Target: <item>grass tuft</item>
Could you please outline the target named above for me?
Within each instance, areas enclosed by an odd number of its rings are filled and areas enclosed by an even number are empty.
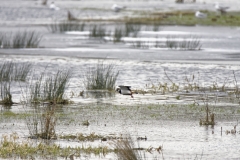
[[[60,32],[60,33],[68,31],[84,31],[85,27],[85,23],[82,23],[70,21],[64,21],[59,23],[55,22],[47,26],[47,29],[51,32],[53,33]]]
[[[174,49],[187,50],[200,50],[202,46],[201,42],[198,37],[194,36],[189,36],[191,37],[180,39],[179,41],[179,38],[175,37],[167,37],[166,43],[166,47],[170,49]]]
[[[91,90],[95,90],[99,89],[104,90],[114,90],[116,81],[119,74],[119,71],[116,71],[115,66],[112,64],[108,64],[100,63],[100,62],[93,68],[89,68],[88,72],[85,75],[84,86],[85,84],[86,89]]]
[[[12,99],[12,95],[10,91],[11,87],[11,81],[0,81],[0,85],[1,93],[0,91],[1,95],[1,99],[0,104],[6,105],[9,106],[7,105],[12,105],[13,103]]]
[[[30,116],[26,117],[26,121],[27,127],[29,131],[30,137],[31,138],[38,139],[36,138],[49,139],[55,139],[56,137],[55,129],[57,120],[57,116],[55,114],[55,106],[34,106],[34,109]]]
[[[106,28],[100,25],[94,25],[90,27],[90,35],[88,36],[96,38],[101,38],[105,37],[105,36],[107,32],[106,33]]]
[[[36,48],[38,47],[40,42],[42,38],[42,35],[35,31],[19,31],[15,33],[6,34],[4,33],[0,33],[0,40],[1,48]]]
[[[124,34],[123,30],[119,27],[116,27],[114,31],[113,37],[113,41],[114,43],[119,42],[121,42],[121,38],[122,38]]]
[[[31,63],[17,63],[10,61],[6,61],[0,65],[0,81],[26,81],[26,79],[30,71],[31,71],[32,65]]]
[[[141,155],[138,151],[139,150],[134,149],[134,142],[132,138],[130,137],[132,136],[127,136],[126,138],[116,141],[114,145],[116,151],[117,157],[118,160],[139,160],[143,159]]]
[[[37,79],[30,84],[27,89],[29,95],[26,96],[26,101],[29,103],[36,103],[47,102],[53,104],[66,104],[70,102],[64,98],[66,90],[66,88],[68,85],[71,75],[70,71],[59,71],[53,76],[47,77],[46,78],[44,74],[41,74],[39,78],[38,76]]]

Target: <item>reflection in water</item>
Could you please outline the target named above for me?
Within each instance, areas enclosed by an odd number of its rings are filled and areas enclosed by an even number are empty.
[[[115,93],[114,91],[102,90],[89,90],[82,92],[82,97],[85,99],[95,99],[97,104],[100,104],[105,100],[109,98],[111,98],[115,97]]]
[[[93,98],[97,99],[106,98],[110,98],[115,97],[115,92],[113,91],[99,90],[87,90],[89,91],[85,91],[83,95],[84,98]]]
[[[8,111],[12,109],[12,105],[8,105],[4,104],[6,105],[1,105],[0,109],[1,107],[1,110],[4,110]]]
[[[209,140],[209,136],[210,134],[214,134],[214,125],[204,125],[205,133],[205,140],[208,141]]]

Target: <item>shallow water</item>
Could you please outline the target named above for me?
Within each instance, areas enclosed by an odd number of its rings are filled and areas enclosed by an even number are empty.
[[[35,30],[43,34],[43,38],[40,44],[40,48],[26,49],[0,49],[0,63],[5,61],[24,62],[33,62],[33,71],[28,77],[37,76],[42,72],[51,75],[58,70],[70,69],[73,74],[66,96],[76,104],[60,107],[58,112],[68,114],[66,118],[60,119],[57,129],[57,134],[73,134],[82,133],[87,134],[94,133],[106,136],[112,134],[119,136],[129,132],[138,146],[146,148],[151,146],[156,148],[162,145],[164,159],[239,159],[239,134],[225,134],[225,130],[230,130],[238,123],[240,107],[237,100],[233,101],[227,96],[226,92],[191,91],[186,93],[184,89],[173,93],[164,94],[160,91],[143,94],[134,94],[134,98],[110,92],[95,91],[86,91],[84,85],[84,75],[89,68],[94,66],[100,61],[109,64],[114,64],[120,72],[116,85],[130,85],[134,89],[149,91],[152,84],[156,85],[160,82],[171,84],[169,78],[178,85],[184,86],[188,85],[186,78],[190,80],[191,85],[195,83],[202,87],[208,87],[214,84],[219,86],[234,87],[235,83],[233,71],[235,71],[236,80],[240,80],[240,55],[240,47],[239,43],[240,37],[240,27],[170,26],[161,26],[159,30],[155,32],[143,25],[137,37],[124,37],[122,43],[111,43],[111,37],[107,36],[103,40],[88,38],[89,28],[82,32],[50,33],[45,24],[51,23],[55,20],[65,20],[67,9],[72,9],[73,13],[84,18],[95,17],[109,18],[126,16],[133,10],[151,10],[152,8],[165,10],[180,9],[203,9],[207,8],[211,10],[213,2],[209,1],[199,1],[195,4],[181,5],[166,1],[103,1],[100,5],[94,1],[55,1],[62,10],[55,12],[44,6],[39,5],[39,1],[24,1],[9,4],[9,0],[0,3],[0,31],[9,33],[28,29]],[[193,36],[198,37],[202,44],[201,50],[193,51],[173,50],[165,48],[157,48],[153,47],[142,49],[132,47],[130,42],[141,41],[151,43],[156,41],[164,43],[169,36],[175,36],[179,40]],[[0,135],[17,132],[24,141],[29,134],[24,119],[0,118]],[[205,103],[200,99],[207,95],[218,98],[217,102],[211,99],[210,103],[211,107],[215,107],[216,119],[217,123],[214,127],[208,126],[199,126],[199,119],[204,117],[204,109],[201,105]],[[103,142],[98,141],[92,142],[84,142],[61,140],[53,141],[61,146],[102,145],[110,146],[111,141]],[[18,103],[24,99],[22,89],[27,83],[16,83],[12,84],[13,101]],[[15,105],[9,108],[1,107],[1,112],[10,111],[18,114],[32,109],[19,105]],[[113,2],[128,6],[128,11],[121,13],[114,13],[109,9]],[[112,159],[116,155],[111,154],[99,157],[86,155],[85,159]],[[239,10],[238,2],[232,0],[224,3],[231,6],[231,10]],[[143,151],[150,160],[153,156],[163,157],[155,151],[151,154]],[[105,27],[112,31],[115,24],[106,23]],[[136,141],[139,136],[147,136],[147,141]],[[90,126],[86,127],[81,124],[86,120],[90,121]],[[201,104],[191,108],[189,105],[195,103]],[[78,94],[85,89],[83,97]],[[180,99],[175,98],[180,95]],[[170,105],[175,103],[175,107]],[[193,74],[195,78],[192,80]]]
[[[199,119],[204,117],[204,111],[188,109],[170,109],[153,111],[145,109],[150,105],[155,104],[190,104],[194,102],[200,94],[207,94],[204,92],[191,92],[189,93],[179,92],[171,94],[134,94],[134,98],[117,94],[111,94],[105,93],[97,95],[90,91],[85,91],[84,97],[78,96],[81,91],[85,89],[83,83],[83,76],[87,69],[97,64],[100,59],[107,63],[114,63],[120,72],[117,85],[130,85],[134,89],[148,90],[146,84],[157,84],[158,82],[171,84],[164,72],[165,71],[172,81],[180,85],[187,85],[186,78],[187,76],[190,80],[193,75],[196,77],[191,83],[197,83],[202,87],[206,87],[216,83],[220,86],[226,83],[227,87],[234,87],[234,76],[232,71],[235,71],[236,78],[240,80],[239,65],[238,59],[231,55],[236,55],[240,51],[237,43],[239,38],[236,28],[220,27],[218,32],[213,27],[179,27],[165,26],[163,31],[156,32],[142,32],[143,38],[154,37],[157,33],[164,37],[171,33],[178,36],[200,33],[203,45],[202,50],[198,51],[184,51],[152,48],[148,49],[135,49],[123,44],[102,43],[97,40],[82,37],[78,34],[56,34],[47,33],[44,28],[38,27],[39,31],[45,32],[41,46],[45,48],[33,49],[1,49],[0,62],[11,60],[15,62],[30,62],[34,63],[33,75],[37,75],[43,71],[50,75],[58,70],[71,69],[73,74],[69,87],[67,91],[67,96],[77,104],[73,106],[80,109],[82,105],[88,105],[94,102],[100,106],[109,105],[107,113],[93,107],[93,109],[82,109],[78,112],[74,111],[74,113],[80,113],[59,122],[57,129],[57,134],[73,134],[82,133],[87,134],[94,133],[102,135],[114,134],[119,135],[126,132],[130,133],[134,140],[139,136],[143,137],[147,135],[148,141],[135,141],[136,145],[146,148],[151,146],[156,148],[162,145],[164,158],[169,159],[195,159],[193,158],[213,159],[240,158],[238,153],[239,143],[238,139],[239,133],[235,134],[225,134],[225,130],[231,130],[237,123],[239,118],[238,111],[239,106],[231,101],[227,100],[217,102],[217,105],[222,106],[237,107],[234,110],[222,111],[228,115],[224,116],[219,113],[216,119],[217,123],[213,128],[209,127],[199,126]],[[29,135],[24,121],[1,120],[1,134],[16,132],[24,139]],[[61,140],[57,140],[55,143],[65,146],[75,146],[90,145],[94,146],[105,145],[109,146],[110,141],[106,142],[82,142]],[[138,111],[129,109],[122,113],[116,109],[111,108],[116,105],[143,105],[143,109]],[[16,83],[13,88],[13,100],[18,103],[22,97],[21,87]],[[115,156],[110,154],[110,155],[98,157],[86,155],[89,159],[110,159]],[[144,151],[149,159],[154,156],[163,157],[159,153],[155,151],[151,154]],[[17,113],[21,111],[22,106],[13,106],[10,110]],[[80,125],[83,120],[90,120],[90,127]],[[227,38],[226,30],[230,34],[231,38]],[[63,108],[61,112],[65,113],[69,112]],[[177,95],[180,95],[180,100],[175,99]],[[181,114],[180,110],[186,111]],[[223,127],[223,131],[221,134],[221,127]],[[199,99],[198,103],[203,103]],[[73,122],[69,124],[73,118]]]

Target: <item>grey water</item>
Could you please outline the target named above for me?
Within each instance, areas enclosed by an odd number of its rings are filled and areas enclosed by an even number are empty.
[[[0,2],[0,31],[7,33],[28,30],[37,31],[43,35],[39,48],[23,49],[0,49],[0,63],[5,61],[24,62],[33,62],[33,74],[38,75],[43,71],[50,75],[59,70],[71,69],[73,73],[66,96],[76,104],[62,107],[61,112],[74,112],[76,108],[80,109],[76,117],[71,117],[58,125],[57,134],[95,133],[105,135],[114,134],[118,135],[128,131],[135,139],[139,136],[148,136],[148,141],[134,142],[144,148],[163,146],[163,156],[167,159],[239,159],[239,131],[235,134],[225,134],[225,130],[231,130],[233,126],[238,124],[239,114],[239,103],[221,103],[216,105],[222,107],[224,111],[216,119],[217,123],[214,127],[208,126],[199,126],[199,118],[203,117],[204,113],[197,110],[195,114],[190,108],[175,108],[166,110],[149,111],[145,109],[151,105],[166,104],[193,104],[196,97],[185,100],[177,100],[174,94],[167,95],[157,94],[136,94],[133,98],[117,94],[106,93],[98,95],[91,91],[85,91],[85,96],[78,96],[81,91],[85,90],[84,83],[84,75],[89,68],[101,61],[108,64],[114,64],[120,72],[116,85],[130,85],[134,89],[147,90],[146,84],[170,83],[165,73],[170,77],[172,81],[180,85],[188,84],[185,78],[196,77],[193,82],[205,87],[217,84],[221,87],[224,83],[228,87],[234,87],[234,72],[237,80],[240,80],[240,47],[239,43],[240,37],[240,27],[194,26],[161,26],[158,31],[152,31],[143,26],[137,37],[123,37],[123,42],[117,43],[110,42],[108,35],[102,39],[89,38],[89,28],[82,32],[50,33],[46,26],[55,19],[60,20],[65,19],[67,9],[71,7],[77,16],[92,17],[113,17],[124,16],[128,13],[121,13],[117,14],[108,9],[112,5],[112,1],[105,1],[100,4],[83,1],[56,1],[61,9],[59,12],[53,12],[46,7],[39,5],[37,1],[21,1],[20,8],[15,4],[10,6],[8,1]],[[152,47],[144,49],[132,47],[130,42],[139,41],[148,42],[157,41],[164,43],[169,35],[180,39],[196,36],[202,44],[201,50],[195,50],[191,51]],[[29,135],[24,120],[6,120],[1,118],[0,127],[0,135],[16,132],[24,139]],[[135,1],[114,1],[114,2],[127,5],[130,9],[139,8],[146,10],[154,8],[170,10],[179,7],[174,3],[168,5],[166,1],[139,1],[137,7]],[[62,146],[101,145],[109,145],[109,142],[82,142],[59,140],[55,141]],[[16,82],[12,87],[13,100],[19,103],[22,99],[22,88]],[[8,108],[1,107],[1,113],[7,110],[17,113],[24,112],[26,108],[19,104]],[[187,9],[194,7],[198,9],[211,8],[213,2],[206,1],[207,5],[201,1],[198,6],[191,4],[181,7]],[[120,115],[118,111],[114,110],[114,105],[127,106],[126,112]],[[113,159],[114,155],[103,157],[88,156],[89,159]],[[91,125],[87,127],[79,125],[82,120],[89,120]],[[116,24],[106,23],[105,27],[112,31]],[[233,10],[239,7],[235,1],[229,1]],[[96,110],[96,105],[108,108],[102,112]],[[149,159],[153,156],[163,157],[154,151],[154,155],[146,153]],[[131,110],[131,106],[142,106],[141,110]],[[73,119],[75,123],[69,125],[65,123]],[[79,10],[76,4],[81,8],[86,7],[85,11]],[[144,118],[150,116],[154,116],[158,114],[157,118]],[[91,105],[90,110],[85,106]]]

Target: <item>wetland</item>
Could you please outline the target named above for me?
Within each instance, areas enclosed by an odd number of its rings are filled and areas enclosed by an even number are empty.
[[[42,5],[40,1],[6,1],[0,3],[0,40],[1,44],[0,55],[0,87],[1,91],[0,124],[0,159],[100,159],[104,160],[119,159],[239,159],[239,130],[238,121],[240,117],[240,98],[239,94],[240,66],[239,46],[240,32],[238,25],[239,11],[234,1],[229,1],[230,9],[224,16],[216,12],[211,1],[198,1],[194,3],[177,4],[173,1],[103,1],[99,3],[95,1],[72,1],[56,0],[55,4],[61,8],[56,11],[49,9],[48,5]],[[115,90],[118,85],[131,86],[133,96],[119,94]],[[113,3],[127,6],[125,10],[118,12],[114,12],[110,9]],[[194,16],[195,10],[200,10],[209,15],[206,19],[198,19]],[[68,21],[68,10],[77,19],[73,21]]]

